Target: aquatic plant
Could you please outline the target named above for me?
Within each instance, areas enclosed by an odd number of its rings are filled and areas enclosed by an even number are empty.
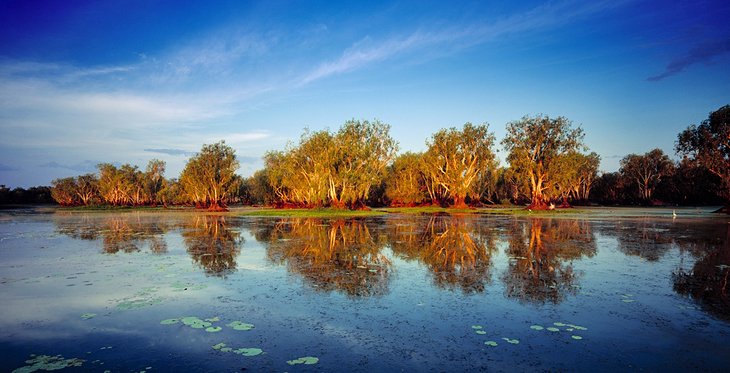
[[[287,361],[287,364],[292,365],[302,364],[309,365],[317,364],[319,360],[317,357],[305,356],[307,357],[303,357],[296,359]]]
[[[46,355],[37,355],[33,354],[29,356],[32,358],[24,362],[30,364],[13,370],[12,373],[28,373],[40,370],[50,371],[63,369],[70,367],[81,367],[86,360],[75,358],[66,359],[61,355],[52,356]]]

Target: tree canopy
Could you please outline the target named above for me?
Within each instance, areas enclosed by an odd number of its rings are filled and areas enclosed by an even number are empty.
[[[536,209],[543,209],[547,207],[545,191],[554,186],[555,178],[561,171],[561,157],[572,151],[576,151],[583,147],[584,132],[580,127],[574,128],[569,120],[563,117],[551,118],[544,115],[538,115],[534,117],[525,116],[521,120],[508,123],[506,137],[502,140],[502,144],[509,153],[507,159],[511,167],[519,177],[524,179],[529,183],[531,203],[530,207]]]
[[[726,199],[726,205],[730,199],[730,105],[726,105],[711,113],[700,125],[691,125],[679,134],[675,149],[680,154],[718,176],[722,181],[721,195]]]

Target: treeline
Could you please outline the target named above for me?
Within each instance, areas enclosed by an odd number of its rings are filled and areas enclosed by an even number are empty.
[[[267,152],[264,157],[264,167],[247,179],[236,174],[239,165],[233,149],[224,142],[203,146],[200,152],[189,160],[178,179],[164,178],[165,162],[158,160],[151,160],[144,172],[131,165],[99,164],[98,173],[53,180],[52,197],[61,205],[187,205],[218,210],[235,203],[272,205],[280,207],[328,207],[357,209],[369,206],[400,206],[435,205],[461,207],[489,204],[529,204],[530,208],[539,209],[590,203],[613,204],[714,204],[728,202],[730,182],[730,105],[713,112],[699,125],[692,125],[679,134],[675,149],[682,157],[681,162],[674,162],[658,148],[644,154],[630,154],[623,158],[619,172],[599,174],[600,157],[585,146],[583,130],[564,117],[527,116],[507,124],[507,133],[500,143],[507,154],[507,167],[500,167],[496,155],[496,139],[487,124],[475,125],[468,123],[436,132],[426,141],[427,149],[423,152],[398,154],[398,144],[390,135],[390,125],[377,121],[347,121],[339,130],[304,131],[298,142],[289,144],[284,150]]]
[[[46,204],[50,204],[54,203],[54,199],[51,196],[51,187],[45,186],[31,187],[27,189],[18,187],[11,189],[4,185],[0,185],[0,205],[25,205]]]

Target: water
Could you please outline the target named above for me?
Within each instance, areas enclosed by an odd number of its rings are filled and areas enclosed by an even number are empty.
[[[730,302],[728,295],[730,256],[728,219],[722,216],[688,215],[674,219],[650,211],[618,217],[610,214],[588,214],[581,218],[550,218],[475,216],[392,216],[363,219],[290,219],[237,217],[230,214],[128,212],[124,213],[2,213],[0,225],[0,369],[8,372],[43,360],[72,366],[67,371],[293,371],[507,371],[724,370],[730,362]],[[234,330],[235,322],[253,324],[252,330]]]

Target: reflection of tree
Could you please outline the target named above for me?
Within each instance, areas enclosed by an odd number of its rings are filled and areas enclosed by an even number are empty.
[[[564,219],[532,219],[528,221],[512,220],[508,228],[508,244],[507,253],[510,257],[509,267],[503,276],[506,296],[534,303],[560,303],[568,294],[575,295],[580,274],[574,270],[571,262],[584,256],[592,257],[596,252],[596,244],[588,222]]]
[[[371,227],[358,220],[342,220],[324,221],[317,219],[285,219],[276,222],[272,230],[265,230],[269,243],[267,253],[270,260],[275,263],[287,263],[289,271],[300,274],[307,283],[316,289],[327,291],[341,291],[349,296],[358,297],[387,294],[391,261],[380,252],[384,245],[371,232]]]
[[[656,218],[635,220],[630,224],[625,224],[621,221],[617,221],[613,226],[602,226],[601,233],[605,235],[615,236],[618,242],[618,249],[625,254],[631,256],[637,256],[649,261],[658,261],[672,246],[672,239],[668,232],[668,228],[662,227],[667,221],[658,221]]]
[[[225,216],[217,215],[205,215],[203,216],[195,216],[185,228],[182,234],[188,252],[193,260],[205,270],[206,274],[218,276],[225,276],[235,271],[237,266],[236,257],[240,252],[240,247],[243,242],[240,232],[231,230],[227,225]]]
[[[673,272],[672,276],[674,290],[679,294],[690,297],[700,304],[705,311],[724,320],[730,320],[730,227],[718,225],[712,227],[719,229],[690,236],[680,236],[676,241],[681,250],[685,250],[691,253],[696,259],[691,271],[680,267]]]
[[[165,241],[162,237],[170,227],[156,220],[143,219],[139,214],[122,214],[104,217],[97,217],[90,215],[70,216],[65,214],[59,219],[55,220],[57,232],[76,239],[91,240],[102,239],[104,253],[111,254],[121,252],[129,253],[140,251],[140,247],[148,243],[151,251],[155,253],[163,253],[167,251],[167,246]]]
[[[406,259],[415,259],[421,261],[428,267],[432,274],[436,285],[445,288],[458,288],[467,293],[484,291],[485,286],[490,280],[491,255],[495,247],[494,242],[494,229],[485,221],[472,216],[433,216],[427,220],[422,219],[397,223],[390,228],[391,236],[391,249],[398,255]]]

